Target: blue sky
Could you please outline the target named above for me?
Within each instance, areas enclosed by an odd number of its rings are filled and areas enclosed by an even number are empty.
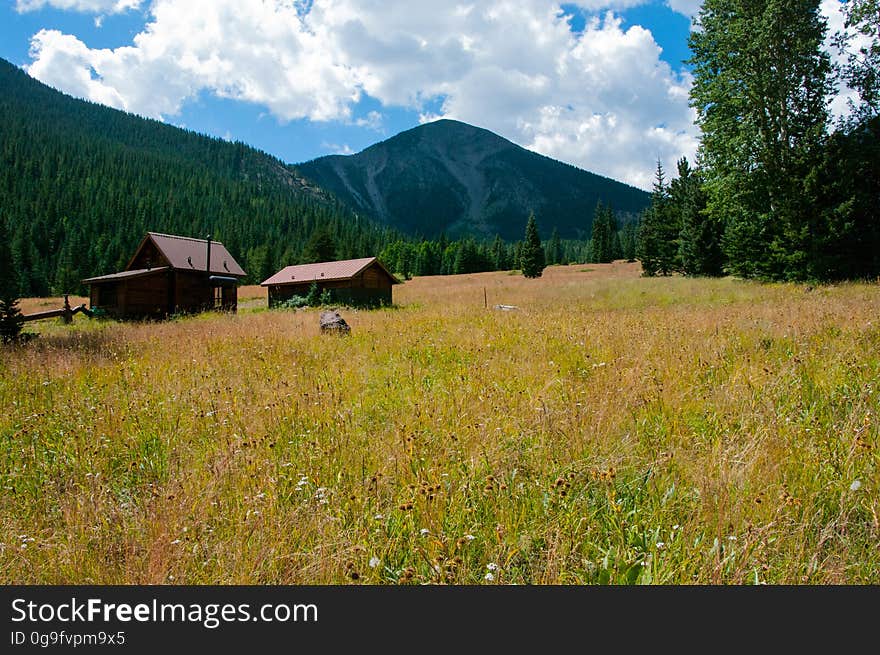
[[[686,64],[690,16],[699,6],[692,0],[592,0],[561,4],[540,0],[412,3],[399,0],[251,0],[8,0],[0,5],[0,56],[26,69],[34,77],[68,93],[221,138],[243,141],[293,164],[326,154],[354,152],[428,120],[446,116],[484,127],[540,153],[648,189],[657,157],[670,167],[681,155],[693,156],[698,136],[686,98],[690,80]]]

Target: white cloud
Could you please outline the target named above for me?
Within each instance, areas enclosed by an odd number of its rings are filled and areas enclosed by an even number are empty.
[[[142,0],[16,0],[15,11],[22,13],[39,10],[48,7],[63,10],[67,10],[88,13],[119,13],[140,7]]]
[[[355,124],[359,127],[364,127],[376,131],[380,131],[382,128],[383,118],[380,112],[374,111],[370,111],[366,116],[355,120]]]
[[[702,5],[702,0],[667,0],[667,5],[674,11],[690,18],[696,17]]]
[[[187,100],[201,91],[263,105],[280,120],[340,121],[379,130],[382,115],[353,116],[353,108],[365,93],[387,107],[405,107],[418,111],[423,121],[447,116],[479,125],[541,153],[648,189],[658,156],[669,169],[680,156],[694,154],[697,135],[686,95],[691,81],[660,60],[660,49],[649,31],[636,25],[626,29],[611,12],[588,22],[583,32],[574,35],[558,4],[550,0],[491,0],[446,5],[393,0],[178,0],[154,0],[148,24],[129,46],[112,50],[92,49],[74,36],[44,29],[32,38],[30,74],[69,93],[155,118],[173,117]],[[641,0],[615,0],[611,2],[580,2],[587,8],[638,4]]]
[[[326,142],[322,142],[321,148],[333,154],[344,155],[348,155],[355,154],[351,147],[347,144],[339,144]]]

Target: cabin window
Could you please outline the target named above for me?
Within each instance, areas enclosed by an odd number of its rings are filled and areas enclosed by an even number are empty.
[[[117,284],[107,284],[98,286],[98,306],[103,307],[115,307],[117,304]]]
[[[223,290],[222,286],[217,286],[213,288],[213,308],[221,308],[223,305]]]

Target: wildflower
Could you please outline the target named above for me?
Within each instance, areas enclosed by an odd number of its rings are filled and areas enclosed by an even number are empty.
[[[423,529],[420,529],[420,535],[422,536],[426,536],[430,533],[429,529],[425,528],[421,528]]]
[[[861,488],[862,484],[860,480],[856,479],[851,483],[850,487],[849,487],[851,491],[857,491]]]
[[[495,578],[495,577],[492,572],[487,572],[484,577],[485,580],[489,581],[493,581]]]
[[[368,562],[370,568],[375,568],[379,565],[380,561],[378,557],[374,556],[369,560],[369,564]]]
[[[382,520],[385,518],[383,514],[377,514],[374,516],[374,520],[378,520],[376,521]]]
[[[486,568],[490,571],[494,571],[498,569],[498,565],[493,562],[491,562],[486,565]]]
[[[466,534],[464,537],[466,540],[471,541],[475,540],[475,536],[471,534]]]
[[[171,542],[171,545],[175,545],[181,543],[181,541],[180,539],[176,539]]]
[[[665,542],[661,541],[656,543],[656,548],[658,549],[662,549],[666,546]]]

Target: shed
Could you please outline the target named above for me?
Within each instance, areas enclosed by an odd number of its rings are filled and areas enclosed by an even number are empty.
[[[119,318],[159,318],[176,313],[188,313],[214,309],[237,311],[237,286],[246,273],[221,243],[210,239],[199,239],[158,233],[148,232],[124,270],[117,273],[89,278],[82,281],[90,287],[90,308],[104,310],[108,315]]]
[[[288,266],[261,283],[268,291],[268,301],[270,308],[295,296],[307,296],[313,284],[317,284],[318,290],[322,292],[329,291],[333,302],[355,306],[378,306],[392,304],[392,286],[401,283],[376,257]]]

